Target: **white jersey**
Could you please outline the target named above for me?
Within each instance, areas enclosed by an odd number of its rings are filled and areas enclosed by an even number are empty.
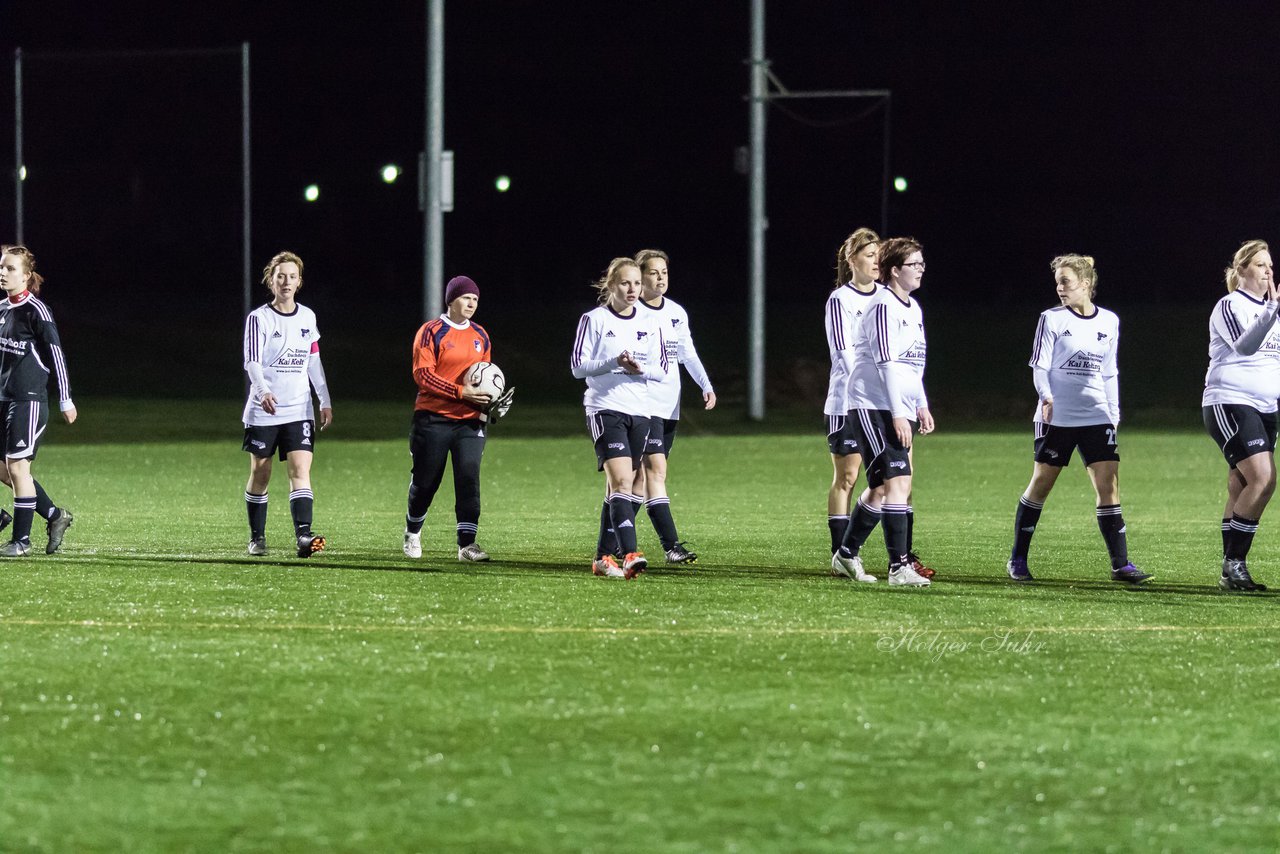
[[[854,347],[862,317],[869,306],[871,298],[882,288],[878,284],[870,291],[864,292],[859,290],[850,282],[832,291],[826,302],[825,328],[831,363],[828,392],[823,411],[827,415],[845,415],[853,408],[849,404],[849,386],[852,376],[854,361]]]
[[[896,418],[917,419],[917,410],[928,406],[923,384],[927,348],[921,311],[917,302],[909,296],[904,301],[889,288],[881,286],[867,303],[854,346],[854,366],[849,388],[849,409],[887,410]]]
[[[1120,419],[1117,358],[1120,321],[1114,312],[1095,306],[1092,315],[1084,316],[1065,306],[1057,306],[1040,314],[1029,366],[1048,373],[1040,382],[1047,382],[1048,389],[1037,387],[1042,399],[1046,390],[1053,399],[1052,425],[1065,427],[1077,427],[1103,424],[1118,425]],[[1042,406],[1036,406],[1034,421],[1043,422]]]
[[[667,358],[663,335],[656,314],[636,308],[629,317],[623,317],[606,306],[600,306],[582,315],[578,326],[571,358],[571,369],[574,376],[588,381],[583,403],[588,415],[608,410],[636,416],[651,417],[653,406],[649,386],[663,380],[667,371]],[[643,370],[640,374],[627,374],[616,362],[623,351],[629,352]]]
[[[320,336],[314,312],[302,305],[296,305],[292,314],[283,314],[267,304],[251,312],[246,319],[244,335],[244,364],[251,381],[249,396],[244,409],[243,420],[247,426],[274,425],[314,419],[311,391],[311,377],[319,363],[318,343]],[[271,393],[276,399],[276,413],[268,414],[260,407],[260,400],[265,393]],[[328,391],[322,382],[317,388],[322,408],[329,408]],[[261,369],[261,383],[255,381],[255,365]]]
[[[693,343],[686,310],[679,304],[665,297],[662,303],[657,307],[650,306],[642,301],[637,304],[639,310],[649,312],[656,316],[665,344],[667,371],[660,380],[650,383],[649,388],[652,400],[652,408],[650,415],[676,421],[680,415],[680,403],[681,381],[679,366],[683,365],[690,376],[705,394],[713,391],[712,385]]]
[[[1209,326],[1209,363],[1201,405],[1232,404],[1247,405],[1263,413],[1275,412],[1280,391],[1280,331],[1276,325],[1277,303],[1261,300],[1238,289],[1221,298],[1211,314]]]

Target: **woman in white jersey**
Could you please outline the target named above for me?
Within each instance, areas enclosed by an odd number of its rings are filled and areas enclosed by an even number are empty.
[[[885,287],[879,289],[867,305],[855,344],[853,368],[849,386],[849,405],[858,428],[857,442],[864,458],[868,487],[860,500],[880,512],[886,546],[889,554],[889,582],[891,586],[928,587],[931,581],[915,569],[910,553],[909,515],[912,490],[911,450],[913,433],[929,434],[935,427],[923,386],[926,346],[922,315],[912,293],[921,286],[925,268],[921,244],[912,238],[893,238],[881,243],[878,265]],[[862,564],[846,540],[833,557],[833,569],[839,564],[852,578]]]
[[[1280,332],[1276,323],[1280,296],[1267,243],[1252,239],[1241,246],[1225,273],[1227,293],[1213,308],[1209,326],[1209,365],[1202,402],[1205,427],[1220,448],[1228,464],[1227,499],[1222,521],[1224,560],[1219,584],[1224,590],[1265,591],[1265,585],[1253,581],[1245,563],[1261,517],[1276,486],[1275,450],[1277,434],[1277,400],[1280,396]]]
[[[1071,254],[1055,257],[1051,263],[1059,305],[1040,314],[1030,365],[1039,400],[1034,417],[1034,466],[1031,481],[1021,497],[1015,516],[1015,539],[1007,570],[1011,579],[1021,582],[1033,581],[1027,561],[1030,544],[1044,504],[1060,473],[1069,463],[1073,451],[1078,448],[1096,492],[1096,519],[1110,556],[1112,580],[1136,585],[1152,577],[1129,562],[1124,522],[1118,492],[1118,465],[1117,428],[1120,419],[1117,358],[1120,323],[1116,314],[1093,304],[1098,278],[1093,257]]]
[[[828,495],[828,523],[833,557],[841,544],[851,520],[852,495],[863,459],[857,441],[857,431],[848,402],[848,387],[852,372],[855,341],[862,317],[877,289],[879,236],[869,228],[858,228],[844,241],[837,253],[836,281],[825,307],[825,329],[831,364],[828,391],[824,406],[827,440],[833,466],[833,479]],[[875,524],[879,519],[880,513],[869,514],[860,502],[856,516],[859,524]],[[832,561],[833,573],[846,576],[841,563]],[[861,580],[875,580],[859,569],[855,576]]]
[[[634,258],[642,272],[641,310],[653,313],[663,334],[669,371],[659,381],[650,384],[652,428],[647,441],[643,465],[637,472],[632,501],[642,500],[665,553],[667,564],[694,564],[698,558],[679,539],[666,487],[667,463],[674,441],[680,414],[681,378],[678,366],[682,365],[701,389],[705,410],[715,408],[716,396],[710,380],[694,346],[686,309],[665,296],[669,287],[669,257],[661,250],[649,249],[638,252]]]
[[[311,392],[313,387],[320,404],[320,430],[332,423],[332,407],[319,351],[319,333],[314,312],[295,301],[302,284],[303,262],[294,252],[278,252],[264,268],[263,281],[272,293],[273,301],[251,312],[246,321],[244,336],[244,368],[251,383],[243,417],[245,427],[243,449],[250,454],[250,471],[245,496],[250,530],[249,555],[267,554],[265,534],[269,484],[274,453],[287,464],[290,489],[289,500],[298,557],[306,557],[325,548],[325,539],[311,530],[314,502],[310,479],[316,425]]]
[[[642,288],[642,271],[632,258],[615,258],[595,285],[600,305],[580,317],[570,362],[573,375],[588,382],[584,400],[589,430],[594,442],[599,469],[606,473],[606,501],[600,519],[600,533],[592,569],[597,576],[633,578],[647,567],[647,560],[637,547],[634,522],[635,506],[630,496],[650,429],[650,383],[662,380],[667,362],[662,332],[653,313],[638,309]],[[624,557],[621,568],[613,556],[615,540]]]

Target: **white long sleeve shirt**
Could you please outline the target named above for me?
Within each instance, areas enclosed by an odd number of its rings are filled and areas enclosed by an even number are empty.
[[[1209,366],[1206,376],[1202,405],[1231,404],[1248,405],[1263,413],[1275,412],[1280,394],[1280,330],[1276,322],[1280,304],[1259,299],[1238,289],[1221,298],[1214,308],[1209,321]]]
[[[662,332],[655,314],[636,308],[630,316],[623,317],[606,306],[600,306],[583,314],[578,325],[571,357],[571,369],[574,376],[588,382],[583,404],[588,415],[607,410],[651,418],[653,406],[650,385],[662,381],[667,373],[667,356]],[[629,352],[643,370],[638,374],[628,374],[618,364],[617,359],[624,351]]]
[[[659,306],[654,307],[642,302],[636,304],[639,310],[652,313],[656,318],[665,343],[667,370],[659,380],[650,383],[649,388],[652,400],[652,416],[676,421],[680,416],[681,380],[679,366],[683,365],[685,369],[704,394],[713,391],[713,387],[694,345],[686,310],[676,302],[664,297]]]
[[[1120,420],[1117,356],[1119,337],[1119,319],[1112,311],[1095,306],[1092,314],[1084,316],[1065,306],[1058,306],[1040,313],[1030,364],[1033,369],[1033,379],[1040,402],[1049,398],[1053,400],[1052,425],[1074,427],[1104,424],[1118,425]],[[1033,421],[1043,422],[1043,407],[1037,404]]]

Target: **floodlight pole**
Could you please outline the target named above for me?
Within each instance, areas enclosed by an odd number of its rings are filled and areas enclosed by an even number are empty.
[[[425,191],[424,208],[424,277],[423,281],[424,321],[441,315],[443,308],[442,282],[443,276],[443,220],[441,163],[443,155],[444,0],[427,0],[426,99],[425,140],[423,164]]]
[[[890,90],[828,90],[804,92],[790,92],[769,72],[769,62],[765,57],[765,0],[752,0],[751,17],[751,68],[749,172],[750,186],[749,310],[748,415],[752,420],[763,421],[765,413],[765,235],[768,225],[765,203],[766,107],[769,101],[796,98],[878,98],[884,101],[883,167],[881,197],[881,233],[888,234],[888,198],[890,162]],[[768,85],[771,80],[778,91],[770,93]]]

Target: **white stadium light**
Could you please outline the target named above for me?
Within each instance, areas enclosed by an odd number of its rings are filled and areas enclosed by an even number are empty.
[[[394,164],[388,164],[381,169],[381,177],[384,182],[388,184],[394,183],[402,173],[401,168]]]
[[[309,184],[304,190],[304,199],[309,202],[314,202],[319,198],[320,192],[318,185],[314,184]]]

